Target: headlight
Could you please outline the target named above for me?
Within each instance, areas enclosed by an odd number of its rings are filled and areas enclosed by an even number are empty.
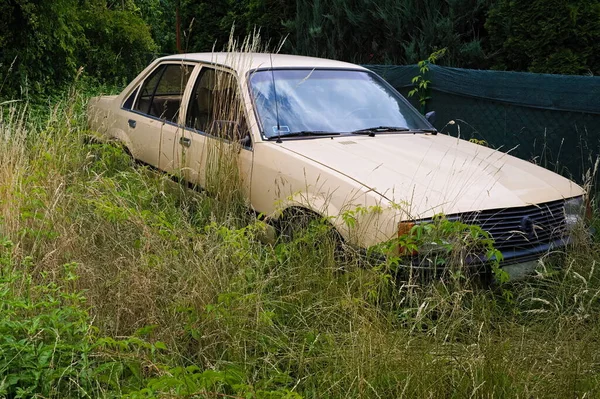
[[[583,197],[578,197],[566,200],[564,205],[565,213],[565,220],[567,229],[571,229],[580,222],[583,218],[584,210],[584,206]]]

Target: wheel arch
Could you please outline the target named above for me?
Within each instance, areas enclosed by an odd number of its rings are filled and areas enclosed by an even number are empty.
[[[341,221],[340,212],[332,203],[321,198],[315,197],[308,199],[305,197],[297,198],[291,198],[281,203],[277,210],[270,219],[274,221],[275,226],[280,229],[281,225],[295,216],[300,213],[305,213],[317,219],[324,220],[327,224],[331,226],[338,236],[345,242],[348,238],[346,229],[344,229],[344,225]]]

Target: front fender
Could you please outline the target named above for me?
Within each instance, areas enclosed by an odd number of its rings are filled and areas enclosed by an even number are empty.
[[[297,208],[305,209],[328,220],[348,244],[364,248],[386,241],[396,236],[398,223],[401,219],[401,213],[394,207],[373,196],[365,195],[365,201],[356,201],[339,207],[332,203],[329,199],[322,195],[308,194],[304,192],[295,194],[282,201],[278,210],[275,214],[276,218],[281,217],[288,209]]]

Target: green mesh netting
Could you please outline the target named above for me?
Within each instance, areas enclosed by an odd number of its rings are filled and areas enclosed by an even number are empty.
[[[600,152],[600,77],[572,76],[509,72],[469,70],[431,65],[427,78],[431,83],[431,98],[428,102],[427,110],[436,110],[435,127],[442,132],[468,139],[473,138],[486,141],[490,146],[534,162],[581,182]],[[411,79],[419,73],[418,66],[390,66],[368,65],[366,66],[383,77],[405,96],[412,87]],[[411,98],[412,105],[417,105],[417,98]]]

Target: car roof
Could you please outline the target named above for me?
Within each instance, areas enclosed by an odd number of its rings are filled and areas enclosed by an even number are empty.
[[[201,62],[224,66],[237,71],[240,76],[249,71],[257,69],[282,68],[321,68],[344,69],[357,69],[366,70],[365,68],[351,63],[312,57],[282,54],[239,52],[210,52],[208,53],[190,53],[173,55],[160,58],[159,61],[168,60],[178,60]]]

